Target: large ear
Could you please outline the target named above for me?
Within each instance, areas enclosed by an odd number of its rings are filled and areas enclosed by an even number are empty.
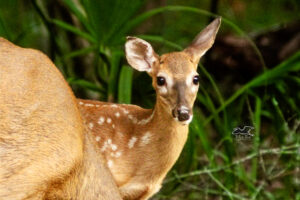
[[[210,49],[213,44],[215,40],[215,38],[221,23],[221,17],[219,17],[212,22],[203,30],[198,34],[194,40],[184,51],[185,52],[189,54],[190,54],[194,63],[198,63],[200,59],[206,52],[206,51]]]
[[[158,61],[158,56],[154,51],[151,45],[147,42],[141,39],[134,37],[127,37],[127,41],[125,45],[125,47],[126,57],[129,64],[134,68],[139,71],[145,71],[149,73],[151,72],[156,61]]]

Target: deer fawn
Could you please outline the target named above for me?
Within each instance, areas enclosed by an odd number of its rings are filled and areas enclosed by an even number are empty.
[[[199,85],[199,77],[196,70],[199,61],[201,57],[213,44],[221,22],[221,18],[217,18],[201,32],[197,36],[190,46],[181,52],[176,52],[165,54],[159,57],[154,51],[149,43],[141,39],[133,37],[128,37],[125,47],[127,60],[131,66],[139,71],[146,71],[152,78],[152,84],[156,91],[156,103],[154,109],[143,109],[134,105],[114,104],[88,100],[77,100],[86,125],[90,131],[109,168],[120,190],[122,198],[128,200],[142,199],[147,199],[160,189],[162,181],[179,156],[186,141],[188,132],[188,125],[192,119],[192,108],[195,100]]]
[[[100,150],[95,147],[95,142],[91,135],[86,133],[80,115],[75,97],[60,73],[47,57],[38,51],[18,47],[0,37],[0,164],[0,199],[7,200],[34,199],[78,199],[93,200],[97,199],[108,200],[117,200],[121,199],[118,189],[100,154]]]

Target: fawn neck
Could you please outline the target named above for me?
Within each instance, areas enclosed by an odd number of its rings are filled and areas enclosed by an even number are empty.
[[[176,148],[181,151],[182,148],[186,140],[188,132],[188,125],[184,125],[178,121],[174,119],[171,113],[166,106],[159,97],[157,97],[155,107],[154,106],[153,112],[154,112],[152,121],[148,125],[155,128],[155,133],[158,138],[165,139],[160,141],[163,145],[167,145],[174,146],[174,148]]]

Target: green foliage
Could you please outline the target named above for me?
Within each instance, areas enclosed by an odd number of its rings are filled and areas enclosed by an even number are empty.
[[[118,102],[120,103],[124,103],[128,104],[131,103],[131,89],[132,81],[133,69],[129,66],[122,66],[121,70],[119,83],[118,90]]]
[[[203,79],[195,105],[193,121],[190,126],[189,138],[179,160],[166,179],[162,190],[154,199],[217,199],[265,199],[300,199],[299,189],[300,181],[300,138],[299,134],[300,118],[299,104],[300,100],[300,50],[273,68],[268,68],[260,51],[252,40],[252,36],[262,31],[269,31],[283,23],[299,19],[299,2],[293,0],[243,1],[219,1],[219,15],[223,15],[223,24],[220,31],[233,34],[246,39],[255,51],[264,70],[248,82],[237,87],[223,88],[221,81],[216,79],[215,75],[208,72],[204,66],[200,64],[198,70]],[[182,50],[207,22],[209,17],[214,17],[218,15],[207,11],[211,1],[205,0],[200,2],[195,0],[190,1],[170,0],[166,1],[165,6],[159,6],[159,1],[129,0],[82,0],[42,1],[32,0],[27,2],[13,0],[0,2],[0,35],[22,46],[40,49],[48,54],[65,76],[78,97],[87,97],[107,101],[151,106],[153,102],[153,90],[150,89],[151,81],[128,66],[124,57],[123,47],[126,35],[135,35],[151,42],[158,53]],[[235,138],[231,133],[234,127],[248,125],[254,126],[254,137],[244,141]]]

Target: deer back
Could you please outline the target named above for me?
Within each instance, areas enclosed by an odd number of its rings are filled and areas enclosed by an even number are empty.
[[[93,171],[88,171],[85,162],[90,161],[87,155],[93,150],[88,150],[88,141],[84,136],[84,130],[81,118],[75,100],[73,93],[61,74],[50,60],[43,54],[36,50],[20,48],[0,37],[0,158],[1,162],[0,169],[0,199],[43,199],[49,193],[55,194],[58,191],[62,191],[61,194],[67,193],[70,198],[75,199],[81,199],[76,197],[79,193],[92,187],[91,184],[97,184],[93,187],[101,187],[101,173],[96,173],[98,179],[91,181],[85,178],[95,175]],[[93,191],[96,196],[101,196],[99,189],[95,188]],[[88,164],[96,169],[97,163]],[[104,174],[109,172],[104,168]],[[72,180],[80,180],[73,183]],[[105,197],[101,199],[110,199]],[[84,179],[85,183],[81,183]]]

